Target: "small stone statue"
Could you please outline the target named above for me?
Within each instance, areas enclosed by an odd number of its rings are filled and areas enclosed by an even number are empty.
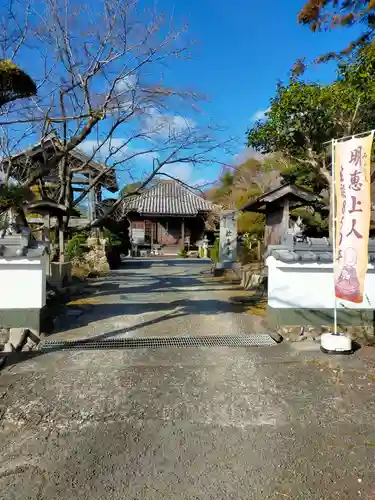
[[[13,209],[14,208],[9,208],[6,213],[5,222],[5,227],[0,230],[0,238],[4,238],[6,236],[21,233],[23,226],[21,219],[20,214]]]
[[[290,232],[292,233],[294,237],[299,237],[303,236],[304,228],[304,226],[302,218],[299,215],[297,219],[295,222],[291,222]]]
[[[203,258],[208,258],[208,239],[206,235],[205,235],[202,241],[203,254]]]

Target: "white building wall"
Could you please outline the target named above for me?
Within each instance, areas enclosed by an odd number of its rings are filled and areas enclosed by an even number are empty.
[[[0,309],[40,309],[46,304],[46,264],[45,260],[49,257],[45,254],[42,258],[34,259],[21,258],[15,259],[0,259]]]
[[[333,265],[329,263],[325,264],[320,264],[315,262],[307,263],[286,263],[276,260],[272,255],[265,260],[268,267],[268,305],[273,308],[299,308],[318,309],[333,308],[335,303],[334,290]],[[362,304],[357,304],[340,299],[336,299],[337,308],[366,309],[375,309],[375,270],[374,265],[369,264],[365,281],[364,296],[364,300]]]

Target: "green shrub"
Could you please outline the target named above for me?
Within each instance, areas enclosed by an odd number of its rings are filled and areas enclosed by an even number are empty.
[[[109,230],[110,229],[105,228],[103,232],[103,235],[105,239],[107,239],[109,245],[113,247],[116,246],[121,246],[123,242],[122,241],[117,235]]]
[[[200,249],[200,250],[199,254],[200,258],[204,258],[204,250],[202,246]],[[211,249],[207,248],[207,257],[210,258],[211,254]]]
[[[240,263],[244,265],[248,264],[252,262],[256,262],[258,260],[257,257],[257,253],[258,253],[256,248],[249,249],[244,245],[239,245],[238,250],[238,259]]]
[[[186,256],[187,258],[187,250],[184,248],[183,248],[179,251],[178,256],[185,258]]]
[[[254,233],[246,232],[243,237],[244,245],[249,251],[253,249],[254,246],[254,244],[255,246],[259,239],[258,235]]]
[[[32,191],[28,188],[16,185],[9,185],[0,184],[0,209],[4,209],[10,206],[19,208],[24,202],[33,199],[33,195]]]
[[[79,258],[89,250],[86,244],[87,234],[83,233],[76,233],[67,243],[65,249],[65,253],[69,262],[75,258]]]
[[[0,59],[0,106],[17,99],[29,97],[35,95],[37,91],[36,83],[23,71],[14,64],[11,60],[5,59]]]
[[[210,252],[210,257],[214,264],[215,263],[219,262],[219,248],[220,242],[219,238],[216,238],[214,242],[214,244]]]

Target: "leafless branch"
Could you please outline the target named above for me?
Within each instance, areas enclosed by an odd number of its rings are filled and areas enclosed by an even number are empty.
[[[188,44],[183,41],[188,26],[174,28],[165,15],[159,15],[152,10],[141,9],[138,0],[104,0],[94,7],[67,0],[29,0],[27,15],[22,9],[23,0],[13,0],[10,32],[20,34],[8,38],[2,49],[20,59],[29,53],[30,47],[40,56],[42,74],[31,75],[36,81],[38,92],[36,98],[11,104],[0,118],[0,125],[5,134],[2,143],[3,162],[9,173],[25,186],[39,185],[41,193],[70,208],[78,206],[89,193],[104,184],[109,175],[124,169],[130,178],[138,177],[139,159],[153,157],[138,189],[143,189],[159,174],[168,175],[162,168],[185,163],[195,166],[214,163],[224,165],[231,140],[219,142],[212,131],[201,131],[192,117],[202,96],[195,90],[172,88],[165,80],[165,66],[178,59],[190,57]],[[73,175],[85,175],[95,161],[98,162],[88,182],[77,197],[73,196]],[[39,148],[37,154],[31,151],[15,156],[15,145],[25,149],[27,137],[38,138]],[[90,227],[102,224],[123,202],[123,194],[104,214],[91,223]],[[78,148],[89,152],[78,154]],[[44,179],[53,179],[48,186]]]

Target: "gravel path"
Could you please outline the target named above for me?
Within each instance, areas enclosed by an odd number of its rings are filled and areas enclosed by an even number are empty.
[[[229,297],[241,293],[232,286],[212,279],[209,274],[210,265],[201,261],[170,260],[165,262],[158,260],[134,260],[128,262],[123,269],[112,273],[109,277],[94,282],[85,297],[73,301],[56,323],[57,333],[50,338],[68,340],[84,338],[109,338],[163,336],[239,335],[263,332],[261,319],[248,313],[244,307],[233,305],[228,302]]]
[[[266,348],[173,348],[40,353],[14,357],[0,374],[0,500],[227,500],[332,500],[375,499],[375,397],[375,349],[362,349],[350,357],[327,357],[307,341],[290,345],[282,344]],[[228,309],[226,285],[202,284],[199,265],[189,274],[177,265],[157,273],[149,269],[120,271],[98,288],[99,305],[87,305],[87,311],[79,316],[65,316],[66,323],[82,320],[83,324],[56,336],[99,335],[107,323],[110,336],[122,329],[134,335],[181,334],[185,331],[225,333],[242,330],[242,313]],[[178,305],[183,309],[180,317],[164,318],[167,313],[177,314]],[[114,319],[104,311],[107,306],[116,313]]]

